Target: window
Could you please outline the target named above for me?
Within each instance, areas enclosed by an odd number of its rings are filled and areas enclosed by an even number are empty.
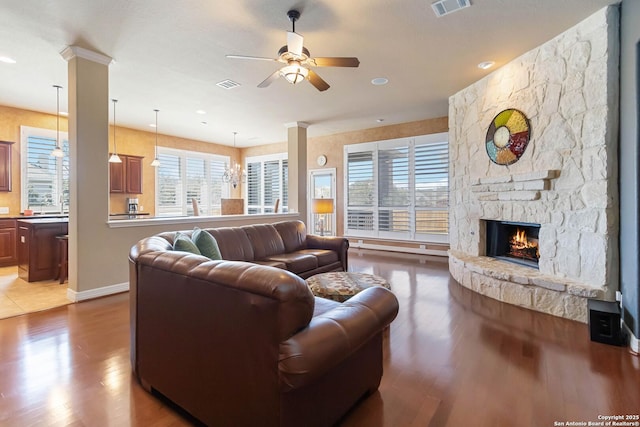
[[[355,236],[410,240],[423,240],[439,242],[446,242],[448,230],[448,150],[447,133],[345,146],[345,192],[347,199],[345,210],[345,234]]]
[[[201,215],[220,215],[221,198],[228,198],[229,190],[228,184],[222,184],[222,177],[225,166],[230,161],[229,157],[189,151],[170,149],[158,147],[158,156],[161,165],[157,167],[156,176],[156,216],[173,216],[194,215],[192,199],[197,200],[199,209]]]
[[[247,203],[247,214],[273,213],[276,201],[280,198],[280,205],[279,212],[286,212],[288,209],[288,166],[287,153],[280,153],[280,154],[246,158],[247,181],[246,185]]]
[[[67,132],[60,132],[60,145],[65,155],[60,158],[51,156],[51,152],[56,146],[56,132],[51,130],[21,126],[21,181],[22,185],[21,200],[21,209],[32,209],[38,212],[60,212],[68,209],[69,203],[69,147]]]

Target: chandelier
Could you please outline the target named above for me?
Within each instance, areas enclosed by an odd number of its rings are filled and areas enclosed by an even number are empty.
[[[240,164],[234,162],[234,165],[230,167],[229,164],[225,164],[225,170],[222,179],[224,183],[231,183],[234,189],[235,189],[240,182],[246,182],[246,172],[242,169]],[[237,132],[233,132],[234,137],[233,142],[233,146],[236,147],[236,136]]]

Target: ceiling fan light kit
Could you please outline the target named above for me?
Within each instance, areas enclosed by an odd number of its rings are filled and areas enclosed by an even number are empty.
[[[277,58],[270,58],[236,55],[225,55],[229,58],[234,59],[265,60],[279,62],[287,64],[273,73],[257,86],[260,88],[264,88],[268,86],[279,77],[284,77],[289,83],[294,84],[307,80],[319,91],[325,91],[331,86],[309,67],[359,67],[359,60],[354,57],[336,57],[312,58],[308,49],[303,46],[303,36],[295,32],[295,22],[300,18],[300,12],[296,10],[288,10],[287,15],[292,24],[292,31],[287,31],[287,44],[279,49]]]

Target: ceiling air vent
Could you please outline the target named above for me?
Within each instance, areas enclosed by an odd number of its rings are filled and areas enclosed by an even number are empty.
[[[470,6],[471,5],[470,0],[441,0],[436,2],[431,5],[437,17],[441,17],[445,15],[449,14]]]
[[[235,88],[240,86],[240,84],[236,82],[229,79],[227,79],[220,82],[216,83],[216,85],[227,90]]]

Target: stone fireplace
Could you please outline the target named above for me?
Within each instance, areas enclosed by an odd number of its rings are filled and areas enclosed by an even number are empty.
[[[465,287],[499,300],[555,315],[587,322],[587,298],[613,299],[618,288],[618,204],[617,171],[618,87],[618,8],[607,7],[543,45],[525,54],[450,98],[449,116],[450,160],[450,242],[449,263],[451,275]],[[487,155],[484,142],[488,126],[497,113],[509,107],[523,111],[530,121],[531,135],[528,147],[518,162],[505,166],[493,163]],[[513,227],[527,227],[527,240],[535,240],[536,250],[523,244],[524,258],[538,258],[519,263],[508,262],[512,255],[501,253],[495,257],[494,250],[504,251],[494,240],[495,223]]]

